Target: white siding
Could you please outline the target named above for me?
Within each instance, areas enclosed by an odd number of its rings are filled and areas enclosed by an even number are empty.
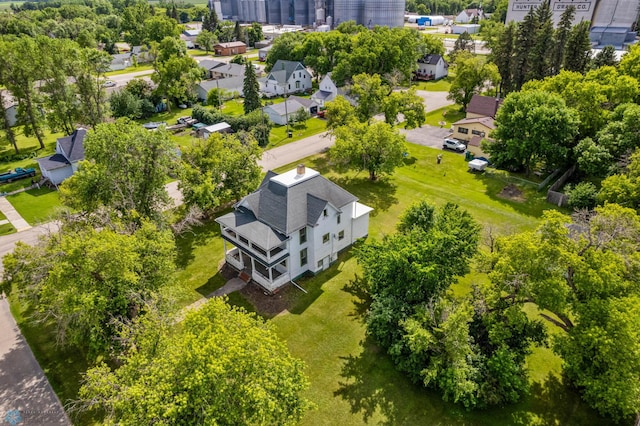
[[[316,225],[312,230],[313,238],[313,252],[309,258],[310,262],[309,269],[315,272],[327,267],[328,264],[323,265],[320,269],[317,265],[318,261],[329,258],[329,262],[335,260],[337,253],[335,245],[337,237],[336,224],[338,212],[332,205],[326,205],[327,216],[321,214]],[[329,241],[323,244],[323,236],[329,234]]]
[[[69,177],[73,174],[73,170],[70,164],[69,166],[52,170],[46,175],[43,173],[46,177],[48,177],[51,182],[56,185],[60,184],[63,180]]]

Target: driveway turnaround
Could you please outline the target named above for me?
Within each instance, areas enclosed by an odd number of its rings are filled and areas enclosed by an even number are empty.
[[[72,425],[65,413],[62,406],[27,344],[10,312],[6,298],[0,296],[0,425],[35,425],[39,426],[60,425]]]

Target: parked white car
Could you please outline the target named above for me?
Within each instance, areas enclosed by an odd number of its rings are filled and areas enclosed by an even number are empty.
[[[443,149],[449,149],[454,150],[458,152],[464,152],[466,149],[466,145],[458,140],[448,138],[443,140]]]

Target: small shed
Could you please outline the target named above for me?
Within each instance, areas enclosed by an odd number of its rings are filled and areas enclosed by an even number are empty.
[[[228,123],[224,122],[219,123],[199,128],[198,132],[204,139],[208,139],[211,134],[216,133],[229,133],[232,131],[231,127]]]

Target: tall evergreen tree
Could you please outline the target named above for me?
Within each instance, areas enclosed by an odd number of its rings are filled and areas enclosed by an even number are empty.
[[[496,65],[501,76],[500,91],[501,95],[506,95],[513,90],[513,75],[512,73],[514,65],[514,41],[517,29],[516,25],[512,20],[505,28],[503,32],[498,39],[496,46],[493,50],[492,55],[493,61]]]
[[[259,93],[259,86],[251,60],[246,62],[245,68],[245,72],[243,88],[244,102],[244,112],[247,114],[262,107]]]
[[[559,73],[562,67],[567,41],[572,28],[572,24],[575,14],[575,8],[570,5],[562,14],[558,27],[555,32],[555,38],[556,42],[555,47],[553,50],[553,54],[551,66],[552,66],[552,74],[554,75]]]
[[[587,69],[590,63],[591,57],[591,43],[589,37],[590,21],[582,21],[575,26],[574,26],[569,35],[567,42],[566,50],[564,58],[564,69],[568,71],[574,71],[584,73]]]
[[[513,66],[513,90],[519,90],[526,80],[527,75],[531,66],[530,61],[530,54],[535,44],[535,37],[538,26],[537,17],[535,13],[535,9],[532,8],[518,25],[517,33],[515,43],[515,50]]]
[[[535,13],[537,19],[538,27],[535,34],[533,48],[530,53],[529,61],[530,67],[529,71],[526,80],[537,79],[542,79],[551,74],[551,66],[549,52],[553,50],[554,44],[554,35],[552,17],[552,12],[548,3],[545,2],[537,8]]]
[[[216,13],[214,9],[211,9],[208,14],[204,16],[203,22],[202,29],[214,33],[217,28],[218,24],[218,18]]]
[[[239,21],[236,21],[234,31],[234,37],[236,41],[242,41],[245,39],[244,34],[244,32],[241,26],[240,25]]]
[[[592,63],[592,68],[599,68],[605,66],[617,66],[618,64],[615,47],[611,45],[607,45],[594,56]]]

